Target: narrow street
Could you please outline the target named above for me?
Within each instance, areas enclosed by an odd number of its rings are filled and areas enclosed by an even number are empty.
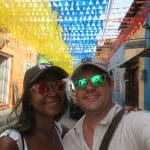
[[[15,149],[22,150],[32,149],[37,150],[90,150],[150,150],[150,49],[150,0],[1,0],[0,5],[0,150],[11,150]],[[54,126],[54,122],[62,115],[60,114],[64,114],[58,122],[59,125],[63,125],[73,130],[63,137],[68,129],[62,126],[62,133]],[[83,120],[79,120],[84,115]],[[63,113],[67,109],[66,114]]]

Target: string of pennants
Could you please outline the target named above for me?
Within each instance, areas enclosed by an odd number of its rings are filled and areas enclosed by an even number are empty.
[[[97,45],[98,45],[98,41],[97,36],[100,31],[103,30],[103,15],[107,13],[106,12],[108,5],[109,0],[59,0],[50,0],[50,4],[52,11],[57,10],[58,14],[58,21],[61,26],[63,31],[62,34],[63,38],[65,42],[68,46],[71,54],[74,58],[75,63],[79,61],[83,58],[90,57],[94,57],[95,50]]]
[[[108,9],[110,0],[47,0],[46,2],[35,0],[35,2],[31,2],[30,0],[19,1],[14,2],[11,0],[6,0],[0,3],[0,11],[1,9],[0,18],[0,27],[2,26],[7,28],[17,37],[21,40],[31,45],[41,53],[47,55],[50,59],[54,61],[58,58],[59,63],[60,58],[64,57],[64,64],[60,62],[63,67],[71,65],[65,65],[73,61],[75,63],[80,61],[84,58],[89,57],[93,58],[95,54],[96,47],[98,46],[99,38],[99,33],[104,30],[104,26],[107,21],[118,22],[119,24],[122,20],[122,18],[107,18],[108,13]],[[116,31],[114,24],[107,24],[107,30],[105,27],[106,34],[104,35],[111,36],[119,33],[116,32],[112,33],[106,32],[109,31]],[[129,37],[125,38],[125,35],[121,35],[117,41],[119,43]],[[138,25],[134,32],[138,29],[139,23],[135,18],[131,23]],[[115,8],[114,13],[118,13],[120,8]],[[126,5],[122,11],[122,12],[126,9]],[[143,14],[138,18],[143,18]],[[67,68],[67,70],[71,70],[71,68]],[[73,55],[71,58],[69,54]],[[143,13],[146,9],[143,9]],[[146,0],[144,1],[150,1]]]
[[[68,51],[68,46],[64,41],[62,38],[62,29],[60,25],[58,24],[57,19],[57,15],[58,17],[57,11],[55,11],[51,12],[51,9],[48,1],[46,2],[36,0],[38,1],[33,2],[29,0],[19,0],[17,1],[11,0],[0,1],[0,31],[3,32],[9,32],[15,37],[19,40],[30,46],[41,54],[45,56],[54,64],[62,67],[70,73],[71,73],[73,68],[72,61],[73,63],[73,58],[69,52]]]

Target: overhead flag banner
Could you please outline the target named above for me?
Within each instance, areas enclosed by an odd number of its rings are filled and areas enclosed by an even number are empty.
[[[116,39],[120,32],[118,28],[121,22],[133,0],[45,0],[5,0],[0,2],[0,27],[1,31],[5,31],[6,28],[9,31],[17,38],[36,49],[40,54],[45,55],[54,63],[59,64],[71,72],[74,64],[78,63],[83,59],[89,57],[94,57],[97,46],[102,46],[106,39]],[[132,32],[133,35],[136,30]],[[119,39],[117,42],[122,40]]]
[[[63,31],[62,34],[64,40],[67,45],[68,45],[70,53],[71,53],[74,59],[74,63],[80,62],[83,58],[89,57],[93,57],[95,52],[95,50],[98,45],[98,41],[97,36],[99,32],[99,31],[103,30],[103,15],[107,13],[106,12],[108,5],[109,0],[50,0],[50,3],[52,11],[53,11],[57,10],[58,14],[58,21],[61,26]],[[89,52],[87,54],[86,50],[87,51]]]
[[[51,11],[51,6],[50,8],[49,2],[35,1],[36,2],[25,1],[17,0],[19,1],[6,0],[2,2],[0,2],[0,30],[3,32],[10,32],[13,36],[22,41],[26,44],[32,47],[39,52],[39,54],[45,55],[53,64],[58,65],[62,67],[70,73],[72,72],[73,66],[72,61],[73,63],[73,58],[69,52],[68,50],[68,46],[64,41],[62,38],[62,28],[58,23],[57,19],[58,15],[57,11]]]

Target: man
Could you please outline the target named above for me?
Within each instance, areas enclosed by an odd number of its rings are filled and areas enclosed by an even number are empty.
[[[132,111],[127,114],[123,114],[122,107],[118,104],[112,100],[113,81],[106,67],[103,63],[94,61],[96,62],[87,62],[79,64],[74,71],[72,75],[72,80],[75,86],[75,90],[76,100],[77,104],[81,107],[85,114],[76,124],[65,136],[63,140],[63,145],[64,143],[65,150],[106,150],[104,149],[113,150],[150,150],[150,112],[144,112],[140,111],[136,112]],[[105,140],[103,139],[105,135]]]

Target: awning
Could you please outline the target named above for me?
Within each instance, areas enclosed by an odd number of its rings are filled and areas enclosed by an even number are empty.
[[[122,63],[119,67],[121,68],[125,68],[130,67],[131,64],[135,64],[138,63],[139,59],[138,58],[140,57],[135,57],[138,55],[135,56],[128,60]]]
[[[150,48],[146,49],[145,49],[141,52],[130,59],[122,63],[119,67],[121,68],[125,68],[130,67],[131,64],[135,64],[138,63],[139,59],[139,57],[150,57]]]
[[[140,54],[139,52],[138,57],[150,57],[150,48],[146,49],[144,49]]]

